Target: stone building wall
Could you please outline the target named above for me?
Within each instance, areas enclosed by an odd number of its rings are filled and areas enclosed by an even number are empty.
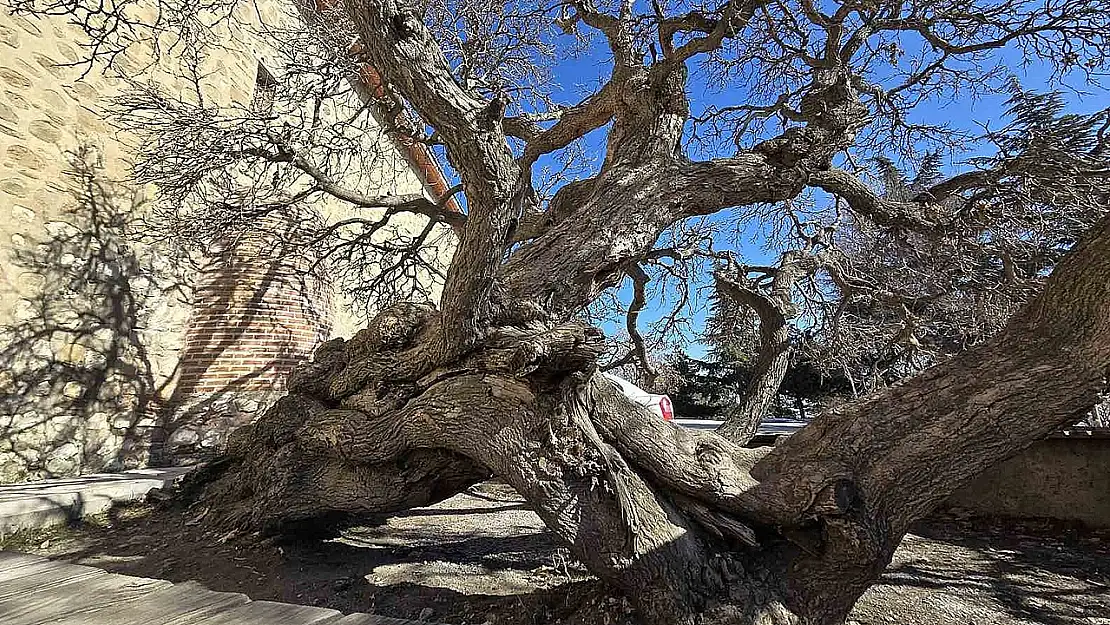
[[[1076,521],[1092,527],[1110,528],[1110,429],[1072,428],[1059,435],[1037,442],[1013,457],[989,469],[953,494],[946,502],[945,508],[975,515]]]
[[[258,232],[237,232],[232,246],[220,244],[185,266],[156,244],[133,240],[133,225],[157,200],[154,190],[129,183],[135,138],[115,130],[106,120],[105,109],[126,85],[108,72],[61,66],[81,59],[80,35],[61,18],[31,19],[0,13],[0,366],[13,364],[0,373],[0,482],[124,468],[149,462],[152,444],[162,463],[173,454],[216,449],[232,427],[254,418],[282,389],[282,378],[324,338],[352,333],[360,321],[325,278],[304,276],[274,242],[272,224],[259,224]],[[260,65],[281,72],[264,41],[243,30],[227,31],[223,52],[206,66],[201,93],[213,104],[249,104]],[[429,179],[382,130],[377,139],[394,157],[381,160],[357,179],[364,193],[411,193],[423,191]],[[134,50],[120,60],[121,69],[184,94],[192,87],[163,62],[153,63],[148,51]],[[288,19],[289,12],[275,0],[260,0],[257,11],[244,6],[243,20]],[[327,203],[316,207],[322,219],[341,219],[351,214],[347,206]]]
[[[124,177],[126,154],[100,113],[103,102],[121,88],[118,79],[59,66],[79,60],[80,49],[73,32],[60,20],[43,21],[10,16],[0,13],[0,322],[7,359],[25,369],[7,370],[0,382],[0,482],[121,466],[139,461],[123,448],[142,423],[152,385],[166,385],[181,335],[148,332],[148,327],[181,327],[189,312],[172,298],[147,299],[147,288],[135,285],[139,275],[103,276],[80,267],[97,248],[123,248],[120,222],[145,199],[141,188],[110,186],[109,179]],[[105,186],[104,193],[85,194],[75,168],[86,167]],[[131,310],[132,298],[124,295],[114,302],[98,301],[114,292],[131,292],[142,301],[142,310]],[[114,312],[123,313],[97,324],[75,324],[74,316],[106,317]],[[78,162],[67,154],[83,145],[92,147]],[[103,227],[107,230],[93,240],[82,240],[80,234]],[[94,204],[112,227],[91,217]],[[104,269],[111,273],[131,263],[129,259]],[[126,345],[128,354],[116,354],[117,363],[107,359]],[[17,337],[27,337],[26,345],[14,346]]]

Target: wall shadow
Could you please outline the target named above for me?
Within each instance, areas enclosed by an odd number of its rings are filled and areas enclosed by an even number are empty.
[[[185,292],[182,267],[150,247],[137,245],[134,236],[144,202],[141,194],[110,181],[104,174],[95,149],[83,147],[70,154],[66,181],[73,198],[45,224],[46,235],[39,238],[25,237],[22,245],[10,251],[8,262],[19,279],[20,296],[12,316],[0,329],[0,483],[138,466],[144,461],[143,435],[153,424],[174,367],[161,357],[159,327]]]
[[[164,227],[154,228],[143,220],[148,212],[142,193],[106,177],[95,149],[85,145],[69,155],[69,168],[62,181],[73,198],[49,217],[44,236],[25,236],[7,258],[19,297],[12,315],[0,324],[0,483],[4,483],[201,460],[219,450],[232,430],[251,421],[282,393],[284,377],[323,340],[330,326],[330,288],[318,272],[305,271],[313,261],[304,255],[301,215],[259,221],[231,233],[205,250],[181,251]]]
[[[197,271],[193,311],[185,331],[178,380],[160,415],[160,424],[152,436],[152,461],[156,464],[180,464],[205,460],[222,449],[231,431],[255,419],[284,393],[284,381],[290,372],[309,358],[313,350],[326,339],[330,329],[330,286],[320,271],[313,271],[312,247],[305,241],[303,222],[311,212],[288,207],[231,230],[205,250]]]

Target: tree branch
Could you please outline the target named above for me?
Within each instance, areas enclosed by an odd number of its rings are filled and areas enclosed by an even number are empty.
[[[690,30],[696,31],[712,23],[712,28],[705,36],[694,38],[675,50],[666,60],[670,63],[682,63],[696,55],[712,51],[720,47],[723,41],[745,28],[758,9],[766,4],[768,0],[729,0],[720,11],[721,17],[714,22],[696,20],[686,20],[682,23]]]
[[[698,162],[684,163],[670,184],[680,202],[673,202],[675,219],[712,213],[727,208],[765,202],[781,201],[796,196],[804,186],[802,173],[796,169],[785,167],[762,154],[752,151],[740,153],[732,157]]]
[[[630,263],[626,268],[626,272],[632,281],[634,290],[633,298],[629,305],[626,317],[626,328],[633,345],[633,351],[639,361],[648,380],[648,386],[653,386],[657,375],[655,367],[649,361],[644,339],[638,328],[638,318],[646,304],[645,288],[649,281],[649,276],[638,263]]]
[[[926,233],[938,233],[947,231],[952,225],[955,215],[948,214],[945,208],[940,205],[944,200],[961,191],[982,186],[992,180],[991,172],[973,172],[959,176],[933,186],[930,190],[917,196],[923,201],[900,202],[882,197],[856,176],[844,170],[833,168],[828,170],[813,172],[809,178],[809,184],[844,199],[854,211],[881,226],[899,228]]]
[[[408,212],[422,215],[434,221],[446,223],[458,232],[465,226],[466,216],[461,213],[448,209],[447,204],[455,191],[450,191],[438,202],[433,202],[420,194],[391,195],[387,196],[370,196],[337,183],[321,170],[306,159],[291,150],[285,142],[271,132],[269,138],[279,148],[277,153],[259,149],[243,149],[243,154],[276,163],[288,163],[309,176],[314,180],[316,189],[348,203],[365,208],[384,208],[393,209],[397,212]]]
[[[722,271],[715,273],[715,283],[719,293],[755,310],[759,319],[760,342],[756,367],[740,401],[728,410],[718,433],[739,444],[744,444],[752,438],[780,388],[789,366],[792,353],[790,320],[798,315],[793,301],[795,284],[818,266],[819,252],[814,254],[800,251],[791,251],[783,254],[779,266],[771,272],[772,279],[766,293],[745,286]],[[741,277],[748,272],[742,269],[736,273]]]
[[[572,5],[575,9],[577,19],[591,27],[603,33],[614,56],[615,67],[629,67],[634,64],[633,43],[628,26],[631,17],[629,0],[621,0],[620,16],[612,16],[598,10],[591,0],[573,0]]]
[[[609,122],[615,112],[615,104],[613,100],[617,92],[617,86],[611,81],[606,83],[598,93],[592,95],[575,105],[560,111],[555,124],[547,129],[542,129],[536,124],[529,124],[529,119],[516,118],[511,122],[507,119],[508,125],[506,131],[510,135],[526,139],[526,146],[521,159],[523,168],[530,167],[540,156],[562,148]],[[510,128],[517,131],[516,135],[510,132]]]
[[[444,285],[441,308],[445,321],[436,351],[447,358],[458,355],[483,338],[490,322],[490,295],[495,275],[517,222],[535,200],[528,177],[516,163],[501,126],[507,101],[500,96],[486,102],[473,96],[456,83],[444,53],[414,8],[393,0],[346,0],[345,5],[374,67],[442,137],[450,159],[462,179],[467,198],[468,217]]]
[[[770,492],[794,492],[799,480],[806,480],[833,467],[850,475],[874,523],[887,525],[895,537],[968,479],[1056,429],[1082,418],[1106,393],[1110,370],[1110,217],[1105,217],[1054,270],[1043,292],[1017,314],[998,337],[894,388],[827,412],[775,450],[752,470]]]

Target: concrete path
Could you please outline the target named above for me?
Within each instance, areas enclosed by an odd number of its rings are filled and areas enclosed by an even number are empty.
[[[0,485],[0,533],[9,533],[22,529],[44,527],[103,512],[115,503],[142,499],[151,489],[168,487],[189,471],[189,466],[159,469],[143,469],[111,474],[95,474],[76,477],[4,485]]]
[[[252,601],[244,594],[211,591],[193,582],[173,584],[168,581],[112,574],[99,569],[49,560],[41,557],[11,552],[0,552],[0,622],[4,625],[191,625],[417,625],[417,622],[365,614],[342,615],[337,610],[264,601]]]
[[[789,420],[763,421],[757,429],[756,436],[783,436],[792,434],[806,426],[809,422]],[[724,423],[720,420],[676,418],[673,422],[685,428],[714,431]]]

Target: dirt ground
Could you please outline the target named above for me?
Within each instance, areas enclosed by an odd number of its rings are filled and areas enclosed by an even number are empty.
[[[413,510],[373,527],[355,528],[334,541],[289,545],[230,540],[204,533],[177,514],[142,505],[121,508],[78,526],[18,534],[0,540],[0,548],[28,551],[126,574],[180,581],[195,580],[214,590],[243,592],[251,597],[447,623],[535,625],[561,623],[590,625],[628,622],[626,604],[610,596],[552,538],[538,519],[507,486],[489,482],[430,508]],[[923,523],[903,542],[883,579],[863,597],[851,617],[852,625],[1010,625],[1035,623],[1049,625],[1110,625],[1110,535],[1058,524],[946,517]],[[607,607],[603,621],[582,617],[599,603]]]

